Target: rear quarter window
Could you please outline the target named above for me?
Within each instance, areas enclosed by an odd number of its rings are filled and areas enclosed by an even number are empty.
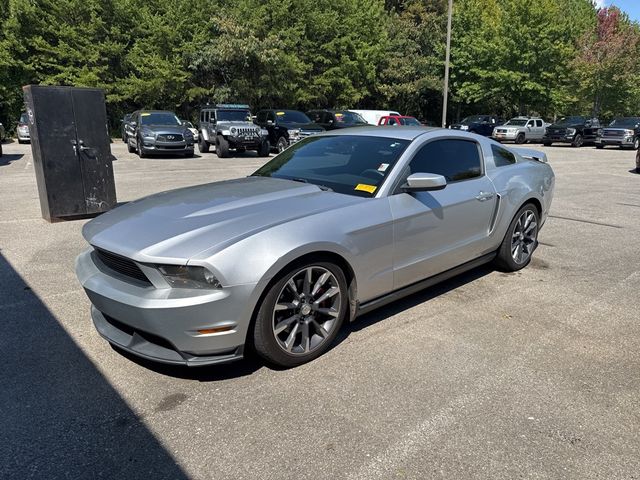
[[[492,151],[496,167],[501,167],[514,164],[516,163],[516,159],[515,155],[511,152],[501,147],[492,144]]]

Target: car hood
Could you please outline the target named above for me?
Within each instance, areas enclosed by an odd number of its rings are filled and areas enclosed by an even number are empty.
[[[577,128],[585,126],[582,124],[552,124],[548,126],[547,127],[547,128],[554,129],[558,129]]]
[[[83,229],[83,236],[93,246],[142,262],[182,263],[206,250],[212,254],[242,239],[274,226],[300,218],[365,201],[367,199],[322,190],[317,186],[288,180],[263,177],[247,177],[247,178],[207,184],[159,193],[120,206],[88,222]]]

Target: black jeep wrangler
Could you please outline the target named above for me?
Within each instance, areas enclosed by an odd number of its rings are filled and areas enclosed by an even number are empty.
[[[549,146],[553,143],[568,143],[577,148],[589,143],[594,144],[596,140],[598,130],[600,127],[600,123],[598,119],[584,116],[568,116],[561,119],[547,128],[542,140],[544,146]]]
[[[207,106],[202,108],[200,113],[199,138],[198,144],[200,152],[207,153],[212,144],[219,158],[229,157],[232,149],[239,153],[248,150],[255,150],[259,156],[264,157],[269,155],[270,148],[267,138],[267,131],[259,127],[252,122],[252,116],[248,105],[240,104],[220,104],[213,106]]]

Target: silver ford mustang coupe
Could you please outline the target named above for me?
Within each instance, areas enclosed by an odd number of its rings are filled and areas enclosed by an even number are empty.
[[[90,246],[76,261],[76,273],[91,302],[93,322],[101,336],[124,351],[160,362],[193,366],[215,364],[241,359],[245,348],[252,348],[270,363],[288,368],[310,361],[328,349],[343,324],[379,306],[490,261],[502,270],[515,271],[527,266],[537,245],[537,236],[549,212],[554,189],[554,174],[543,153],[532,150],[511,150],[490,139],[460,131],[423,128],[364,127],[317,134],[291,146],[248,177],[163,192],[125,204],[85,224],[83,234]]]

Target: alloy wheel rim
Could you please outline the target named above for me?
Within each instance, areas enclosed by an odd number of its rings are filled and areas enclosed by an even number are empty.
[[[511,250],[511,254],[513,259],[517,264],[521,265],[528,261],[533,251],[537,237],[538,227],[535,213],[531,210],[527,210],[518,218],[512,235]]]
[[[327,269],[319,266],[310,266],[302,269],[290,276],[278,295],[272,316],[272,329],[275,339],[282,350],[291,355],[305,355],[315,351],[326,342],[337,325],[342,305],[342,293],[336,276]]]
[[[579,135],[578,136],[575,142],[578,147],[583,145],[583,137]]]
[[[279,153],[283,152],[286,148],[286,145],[284,140],[279,140],[277,148]]]

